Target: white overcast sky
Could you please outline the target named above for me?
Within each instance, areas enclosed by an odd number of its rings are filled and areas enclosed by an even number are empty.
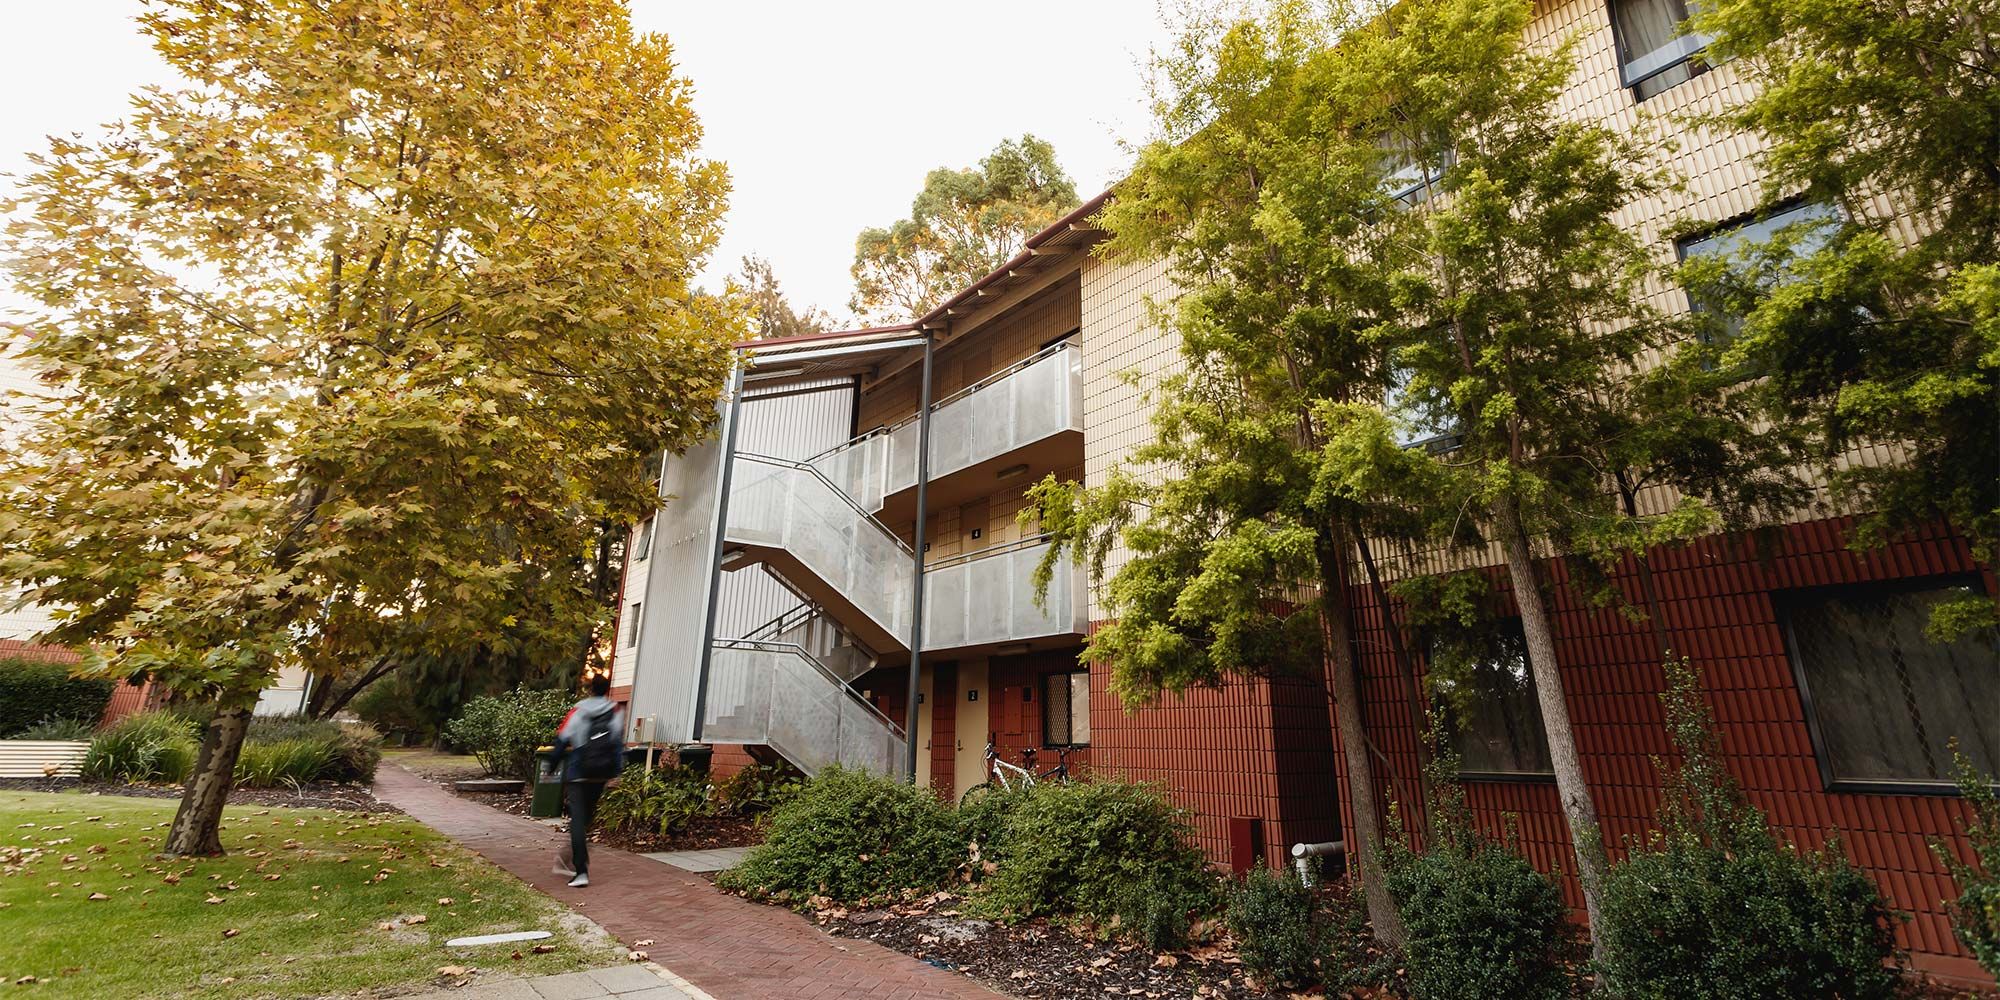
[[[1128,161],[1117,140],[1141,138],[1146,129],[1140,63],[1162,32],[1155,0],[1012,0],[1002,4],[953,0],[873,0],[869,2],[629,0],[638,29],[667,33],[696,89],[696,105],[706,129],[705,154],[728,162],[734,185],[725,239],[708,275],[716,282],[747,252],[768,256],[795,303],[819,305],[845,317],[854,234],[904,216],[926,172],[936,166],[969,166],[1002,138],[1032,132],[1052,142],[1083,198],[1096,194],[1121,174]],[[9,95],[0,117],[0,173],[16,173],[50,133],[86,132],[125,113],[127,95],[140,86],[167,81],[168,72],[132,24],[140,0],[18,0],[6,4],[9,30],[0,37],[0,92]]]

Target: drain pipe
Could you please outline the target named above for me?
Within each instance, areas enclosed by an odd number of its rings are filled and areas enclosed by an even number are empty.
[[[1317,857],[1345,857],[1344,840],[1320,843],[1295,843],[1290,850],[1296,871],[1301,883],[1309,889],[1313,886],[1312,866],[1309,859]]]

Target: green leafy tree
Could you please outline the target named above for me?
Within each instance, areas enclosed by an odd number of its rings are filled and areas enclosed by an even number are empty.
[[[1375,933],[1392,944],[1401,938],[1397,912],[1382,883],[1383,836],[1376,769],[1361,715],[1351,591],[1360,581],[1351,553],[1370,538],[1410,533],[1408,508],[1377,503],[1377,497],[1422,494],[1439,481],[1427,462],[1393,443],[1390,422],[1377,406],[1388,380],[1386,348],[1371,332],[1393,310],[1394,290],[1380,264],[1389,232],[1369,223],[1387,213],[1362,66],[1330,41],[1356,25],[1299,4],[1282,4],[1257,17],[1191,22],[1155,69],[1158,138],[1141,149],[1136,167],[1102,217],[1112,256],[1166,260],[1181,295],[1155,307],[1162,326],[1179,340],[1185,369],[1153,386],[1155,437],[1096,489],[1047,480],[1032,490],[1033,514],[1055,539],[1042,571],[1067,554],[1089,563],[1100,581],[1113,549],[1129,556],[1101,587],[1107,625],[1094,633],[1082,659],[1112,665],[1112,689],[1126,705],[1239,676],[1303,676],[1330,682],[1355,824],[1348,838]]]
[[[421,649],[444,653],[502,642],[525,613],[572,637],[600,628],[603,612],[573,580],[589,563],[604,520],[631,524],[654,508],[646,457],[706,434],[741,322],[729,302],[690,295],[688,282],[716,241],[728,183],[722,166],[695,157],[700,128],[664,37],[634,35],[624,5],[610,0],[561,0],[491,9],[444,0],[183,0],[153,6],[139,21],[186,86],[138,93],[130,116],[99,141],[56,139],[23,181],[5,245],[16,287],[39,307],[19,325],[46,392],[35,423],[0,462],[0,574],[59,612],[52,641],[91,646],[86,669],[103,675],[147,674],[172,693],[216,708],[164,848],[175,854],[219,853],[218,824],[252,704],[280,666],[295,663],[327,676]]]
[[[1806,431],[1801,457],[1826,474],[1838,499],[1865,513],[1854,542],[1874,547],[1911,528],[1945,521],[1966,535],[1985,564],[2000,562],[2000,86],[2000,5],[1988,0],[1946,4],[1846,3],[1817,0],[1779,4],[1718,0],[1697,17],[1694,28],[1712,35],[1709,61],[1727,62],[1755,84],[1753,97],[1717,117],[1762,139],[1767,190],[1773,199],[1794,194],[1838,208],[1848,221],[1845,231],[1818,245],[1797,238],[1688,269],[1688,280],[1727,312],[1745,317],[1728,355],[1734,364],[1762,375],[1767,418]],[[1934,611],[1933,632],[1941,639],[2000,623],[1994,604],[1975,597]],[[1867,442],[1898,442],[1903,458],[1890,465],[1849,465],[1841,457]]]
[[[1054,146],[1029,134],[1003,141],[974,168],[931,170],[912,205],[911,215],[884,228],[867,228],[858,235],[852,272],[857,288],[848,306],[866,320],[886,323],[905,321],[926,313],[954,293],[1002,265],[1021,250],[1026,239],[1068,213],[1080,203],[1073,183],[1057,162]]]
[[[785,294],[768,259],[754,255],[742,257],[739,272],[731,278],[750,311],[753,335],[758,339],[775,339],[821,332],[834,328],[835,318],[815,306],[795,307]]]

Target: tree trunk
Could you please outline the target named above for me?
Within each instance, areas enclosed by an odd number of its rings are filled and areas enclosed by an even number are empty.
[[[1600,962],[1605,958],[1602,937],[1598,934],[1601,890],[1607,862],[1597,816],[1582,769],[1556,658],[1551,624],[1526,532],[1513,497],[1503,497],[1494,504],[1496,521],[1521,619],[1560,801],[1570,832],[1578,863],[1578,873],[1592,935],[1593,954]]]
[[[1354,827],[1345,838],[1353,869],[1358,869],[1367,910],[1376,939],[1400,950],[1406,937],[1395,903],[1388,893],[1383,872],[1384,846],[1377,802],[1375,774],[1362,718],[1351,609],[1348,602],[1346,560],[1342,541],[1329,526],[1318,531],[1316,555],[1321,577],[1321,608],[1330,683],[1335,703],[1335,715],[1341,738]]]
[[[206,728],[196,764],[186,783],[183,796],[166,841],[164,851],[170,856],[216,856],[224,853],[219,838],[219,828],[226,800],[233,784],[233,771],[244,743],[251,712],[249,705],[236,705],[219,709]]]
[[[377,659],[374,664],[343,691],[329,699],[312,699],[321,703],[309,710],[309,717],[316,719],[330,718],[344,708],[365,689],[393,671],[402,661],[385,658]],[[330,678],[327,682],[327,689],[332,691],[332,682]]]

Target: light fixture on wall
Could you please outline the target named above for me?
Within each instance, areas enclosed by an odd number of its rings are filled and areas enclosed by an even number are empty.
[[[1031,467],[1027,464],[1023,463],[1007,467],[1000,470],[995,474],[997,479],[1006,479],[1022,475],[1028,472]]]

